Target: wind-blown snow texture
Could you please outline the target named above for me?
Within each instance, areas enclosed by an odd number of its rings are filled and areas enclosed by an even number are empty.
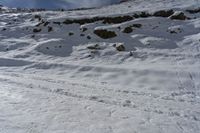
[[[0,115],[0,133],[7,133],[122,133],[199,133],[200,129],[200,18],[199,1],[195,0],[136,0],[97,9],[68,11],[45,11],[41,12],[19,11],[1,6],[0,23]],[[165,11],[157,12],[161,10]]]

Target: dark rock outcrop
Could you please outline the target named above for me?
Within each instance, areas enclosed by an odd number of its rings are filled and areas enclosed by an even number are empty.
[[[156,12],[152,15],[158,17],[168,17],[174,14],[174,11],[173,10],[169,10],[165,11],[166,10],[161,10]]]
[[[95,34],[103,39],[107,39],[116,37],[117,35],[114,31],[110,31],[103,29],[98,29],[100,30],[95,30],[94,33]]]
[[[182,12],[178,12],[174,13],[171,17],[170,15],[170,19],[175,20],[184,20],[188,19],[187,16],[184,16],[186,15]]]

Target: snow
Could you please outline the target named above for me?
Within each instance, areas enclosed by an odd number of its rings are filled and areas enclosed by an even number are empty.
[[[94,9],[73,11],[67,11],[17,12],[5,7],[5,11],[0,14],[0,96],[0,132],[3,133],[38,133],[125,133],[157,133],[161,132],[186,133],[198,133],[200,130],[200,71],[200,53],[199,13],[192,14],[186,11],[188,9],[197,9],[199,0],[133,0],[116,5]],[[63,24],[62,22],[67,19],[76,19],[91,18],[95,16],[103,17],[105,16],[114,17],[126,15],[131,15],[145,11],[151,14],[162,9],[162,10],[173,9],[176,13],[181,11],[191,19],[181,20],[171,20],[170,17],[158,17],[152,16],[135,18],[132,20],[115,24],[105,24],[100,20],[92,23],[78,24]],[[109,39],[102,39],[93,32],[98,29],[103,29],[115,32],[117,36]],[[132,33],[123,33],[124,28],[132,26]],[[119,52],[116,48],[122,44],[126,49]],[[41,15],[42,23],[34,16]],[[133,27],[137,24],[141,24],[141,27]],[[41,30],[40,32],[33,32],[34,29]],[[52,27],[52,31],[49,31],[49,27]],[[49,22],[46,26],[43,23]]]

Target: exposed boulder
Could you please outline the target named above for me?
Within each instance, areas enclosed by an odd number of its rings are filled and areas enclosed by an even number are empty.
[[[122,23],[128,21],[133,20],[133,17],[131,16],[119,16],[117,17],[108,17],[104,19],[103,23],[106,24],[106,23],[111,24],[115,24]]]
[[[133,32],[133,30],[131,26],[127,27],[123,30],[123,33],[129,33]]]
[[[34,18],[39,20],[40,22],[41,20],[42,19],[40,15],[35,15]]]
[[[185,10],[188,12],[192,14],[199,13],[200,12],[200,8],[195,8],[197,9],[191,9]]]
[[[141,28],[142,26],[142,24],[132,24],[132,25],[125,28],[124,29],[122,32],[125,33],[129,33],[133,32],[133,27],[136,28]]]
[[[165,11],[166,10],[161,10],[156,12],[152,15],[158,17],[168,17],[174,14],[174,11],[173,10],[169,10]]]
[[[122,44],[118,44],[120,45],[116,45],[115,47],[117,51],[125,51],[126,50],[124,45]]]
[[[107,39],[116,37],[117,35],[114,31],[110,31],[103,29],[98,29],[100,30],[95,30],[94,33],[95,34],[103,39]]]
[[[170,15],[170,19],[175,20],[184,20],[188,19],[187,16],[184,16],[186,15],[182,12],[178,12],[174,13],[171,17]]]
[[[105,18],[101,17],[103,18],[97,17],[93,17],[95,18],[88,18],[78,19],[70,20],[72,19],[67,19],[62,23],[65,24],[72,24],[76,23],[81,25],[89,23],[93,23],[97,21],[103,20]]]

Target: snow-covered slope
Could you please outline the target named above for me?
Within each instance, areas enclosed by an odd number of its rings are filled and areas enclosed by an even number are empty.
[[[50,133],[131,133],[135,132],[140,133],[156,133],[160,132],[165,133],[171,132],[176,133],[198,133],[200,129],[200,44],[200,10],[199,5],[200,1],[196,0],[132,0],[121,4],[104,7],[96,9],[84,10],[63,11],[21,12],[16,10],[3,7],[0,16],[0,96],[1,100],[0,105],[0,132],[5,133],[25,133],[29,132]]]

